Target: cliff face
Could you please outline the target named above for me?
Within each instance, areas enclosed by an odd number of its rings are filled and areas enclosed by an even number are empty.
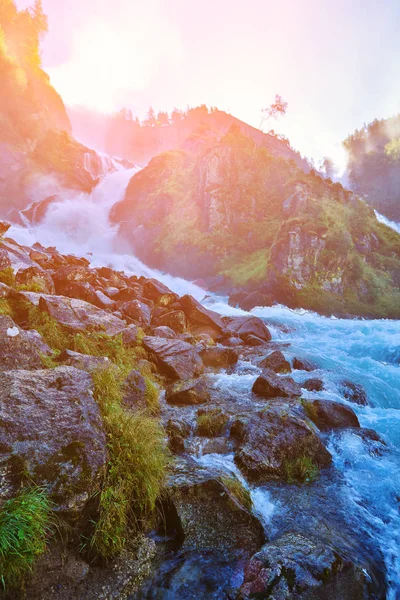
[[[0,7],[0,201],[2,216],[15,218],[19,210],[32,201],[33,196],[37,201],[56,192],[60,186],[90,191],[95,183],[89,172],[85,171],[85,157],[90,151],[71,138],[71,126],[62,99],[51,85],[48,75],[40,68],[39,40],[47,28],[47,21],[39,6],[19,12],[13,2],[8,2]],[[43,187],[42,198],[39,190]],[[46,185],[42,185],[45,177]]]
[[[261,289],[276,301],[330,313],[393,316],[398,314],[400,259],[400,236],[377,222],[373,212],[364,202],[341,186],[322,179],[313,172],[305,175],[293,162],[272,156],[236,131],[231,131],[216,143],[208,139],[186,151],[166,153],[153,159],[148,167],[133,177],[123,201],[115,206],[111,216],[113,221],[120,224],[120,233],[131,241],[135,252],[152,266],[190,278],[207,277],[210,285],[226,292],[242,290],[250,291]]]

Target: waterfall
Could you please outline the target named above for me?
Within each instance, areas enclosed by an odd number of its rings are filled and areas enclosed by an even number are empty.
[[[400,223],[389,220],[388,218],[378,212],[378,211],[374,210],[375,215],[377,219],[379,222],[384,224],[395,231],[400,234]]]

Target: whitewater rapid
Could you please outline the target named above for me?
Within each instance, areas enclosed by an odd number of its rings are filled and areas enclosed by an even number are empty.
[[[340,472],[344,483],[343,492],[351,517],[368,537],[378,543],[385,562],[389,587],[387,598],[393,600],[400,598],[400,518],[399,509],[400,485],[400,322],[388,320],[349,320],[323,317],[307,311],[293,311],[281,306],[255,308],[252,313],[265,320],[272,332],[273,340],[290,344],[286,353],[291,357],[298,355],[316,362],[320,368],[312,375],[324,380],[324,392],[303,394],[309,398],[325,398],[345,402],[340,393],[339,384],[342,379],[348,379],[363,386],[368,394],[370,405],[366,407],[353,405],[362,426],[376,430],[387,444],[389,449],[382,455],[370,453],[359,437],[351,433],[331,435],[329,445],[335,466]],[[43,221],[35,226],[13,225],[7,236],[26,246],[38,242],[46,246],[56,246],[61,252],[87,256],[93,266],[108,266],[133,274],[157,278],[181,295],[188,292],[200,300],[204,299],[205,291],[193,283],[152,270],[125,249],[121,249],[116,228],[110,225],[109,214],[112,206],[123,198],[130,179],[138,169],[119,169],[106,174],[91,194],[70,195],[51,205]],[[215,385],[238,394],[249,392],[256,375],[249,370],[229,375],[223,372],[216,376]],[[266,489],[252,488],[251,492],[255,506],[265,525],[272,522],[275,512],[274,503]],[[211,464],[241,477],[230,456],[210,455],[199,459],[202,464]],[[228,306],[226,299],[214,297],[205,300],[206,305],[224,315],[248,313]],[[292,375],[300,381],[306,374],[296,370]],[[383,217],[378,216],[382,222],[388,221]]]

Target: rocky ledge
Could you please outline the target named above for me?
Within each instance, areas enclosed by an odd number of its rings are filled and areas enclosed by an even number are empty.
[[[351,405],[369,402],[361,386],[342,381],[342,402],[304,397],[308,390],[324,392],[320,370],[304,358],[291,356],[287,348],[276,346],[265,323],[254,316],[224,317],[206,308],[190,295],[180,297],[158,280],[124,274],[107,267],[92,268],[86,258],[62,255],[53,248],[22,246],[6,237],[8,225],[0,222],[0,428],[0,521],[22,489],[44,489],[53,515],[46,530],[44,547],[18,582],[8,579],[3,598],[57,599],[142,598],[328,598],[332,600],[385,598],[385,588],[379,559],[360,550],[353,533],[335,511],[325,511],[316,527],[313,501],[330,496],[331,506],[338,502],[340,484],[327,446],[332,429],[353,431],[374,452],[385,452],[385,445],[373,431],[362,430]],[[271,486],[295,512],[302,501],[306,516],[297,522],[290,518],[277,530],[270,527],[253,500]],[[162,470],[154,496],[139,497],[136,489],[145,488],[162,462]],[[109,513],[117,504],[123,493],[123,515],[117,514],[119,531],[106,528]],[[220,385],[219,376],[245,377],[246,389]],[[126,427],[136,427],[130,441],[141,448],[120,444],[119,429]],[[8,568],[11,558],[3,553],[0,565]],[[121,483],[132,482],[132,486],[121,491]],[[291,377],[296,368],[303,381]],[[303,489],[310,497],[304,504]],[[107,505],[107,495],[115,494]]]

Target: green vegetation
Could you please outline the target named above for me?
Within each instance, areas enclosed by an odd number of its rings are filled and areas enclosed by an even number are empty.
[[[284,476],[288,483],[311,483],[318,477],[319,469],[317,465],[307,456],[302,456],[296,459],[284,461]]]
[[[4,315],[12,317],[13,315],[13,311],[12,307],[8,301],[7,299],[1,298],[0,299],[0,315]]]
[[[96,552],[104,557],[110,557],[119,553],[124,547],[129,526],[137,528],[142,520],[147,519],[155,509],[156,502],[162,491],[170,458],[165,442],[163,428],[155,419],[144,414],[127,412],[122,405],[122,391],[120,375],[115,367],[96,371],[93,377],[95,385],[95,397],[100,407],[107,432],[110,457],[106,478],[100,493],[100,514],[91,543]]]
[[[13,287],[15,286],[15,278],[14,271],[11,266],[6,268],[0,271],[0,282],[3,283],[8,286]]]
[[[22,489],[16,497],[5,502],[0,510],[0,579],[4,588],[9,586],[16,587],[31,569],[35,559],[45,551],[47,537],[52,527],[52,520],[51,505],[44,490],[36,487]]]
[[[226,476],[221,478],[221,482],[227,489],[246,510],[250,512],[253,508],[253,504],[250,493],[243,485],[235,476]]]
[[[197,431],[200,436],[212,437],[220,435],[229,419],[229,417],[218,408],[216,408],[205,412],[197,417]]]

